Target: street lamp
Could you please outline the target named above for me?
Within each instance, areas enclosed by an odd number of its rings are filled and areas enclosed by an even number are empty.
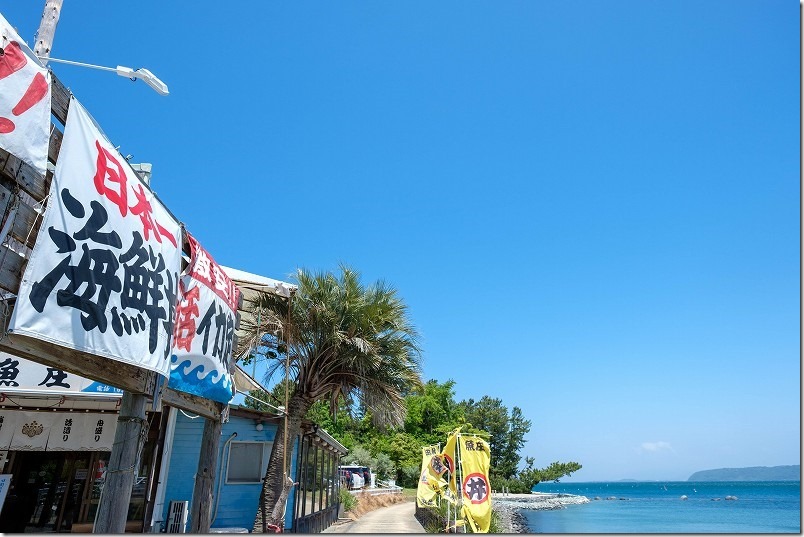
[[[117,66],[116,68],[106,67],[78,62],[47,57],[39,55],[39,59],[53,62],[114,72],[121,76],[127,77],[133,81],[140,79],[161,95],[169,95],[168,86],[147,69],[142,68],[138,69],[134,69],[123,66]]]

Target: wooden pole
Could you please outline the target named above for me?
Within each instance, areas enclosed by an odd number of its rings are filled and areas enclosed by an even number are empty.
[[[134,480],[139,462],[139,456],[145,439],[147,422],[145,416],[146,396],[124,391],[119,412],[112,451],[93,529],[94,533],[124,533]]]
[[[190,533],[209,533],[211,522],[212,497],[216,471],[218,450],[222,426],[221,420],[215,420],[205,419],[198,465],[196,474],[192,499]]]
[[[63,0],[46,0],[45,6],[40,23],[39,29],[36,36],[36,41],[34,49],[34,53],[39,56],[43,64],[47,64],[47,59],[50,55],[54,38],[55,32],[59,19]]]

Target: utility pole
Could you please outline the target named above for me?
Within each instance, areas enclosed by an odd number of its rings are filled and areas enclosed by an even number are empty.
[[[211,509],[213,497],[213,488],[216,477],[216,469],[222,425],[221,419],[214,420],[205,419],[198,464],[195,479],[190,518],[190,533],[209,533],[211,524]]]
[[[36,41],[34,49],[34,53],[39,56],[43,64],[47,64],[47,59],[50,55],[56,28],[59,20],[63,0],[46,0],[45,6],[39,28],[36,37]]]
[[[124,391],[119,412],[112,451],[92,533],[124,533],[134,481],[139,465],[139,456],[147,434],[146,399],[144,395]]]

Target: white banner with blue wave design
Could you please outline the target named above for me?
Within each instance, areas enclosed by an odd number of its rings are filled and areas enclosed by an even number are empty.
[[[240,290],[206,251],[191,235],[186,233],[192,255],[190,263],[180,278],[179,291],[169,383],[170,388],[223,403],[231,401],[235,393],[230,365],[232,358],[236,319]]]

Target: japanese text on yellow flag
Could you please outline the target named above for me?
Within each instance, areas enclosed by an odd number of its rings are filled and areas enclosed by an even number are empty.
[[[460,454],[460,463],[462,471],[462,484],[461,488],[463,503],[462,510],[464,515],[475,533],[488,533],[491,517],[491,490],[488,475],[490,460],[490,453],[488,445],[484,440],[476,436],[468,435],[461,435],[458,439]]]
[[[450,434],[441,453],[442,460],[447,469],[446,473],[443,478],[447,481],[447,485],[443,492],[443,497],[454,505],[457,503],[457,492],[456,483],[455,462],[456,458],[455,453],[458,433],[460,432],[460,428]]]
[[[447,484],[440,478],[440,474],[434,473],[432,461],[434,457],[440,460],[438,446],[426,446],[422,448],[422,464],[420,477],[417,489],[417,504],[419,507],[432,506],[437,506],[436,497],[441,489],[442,484]],[[439,464],[436,464],[437,469]]]

